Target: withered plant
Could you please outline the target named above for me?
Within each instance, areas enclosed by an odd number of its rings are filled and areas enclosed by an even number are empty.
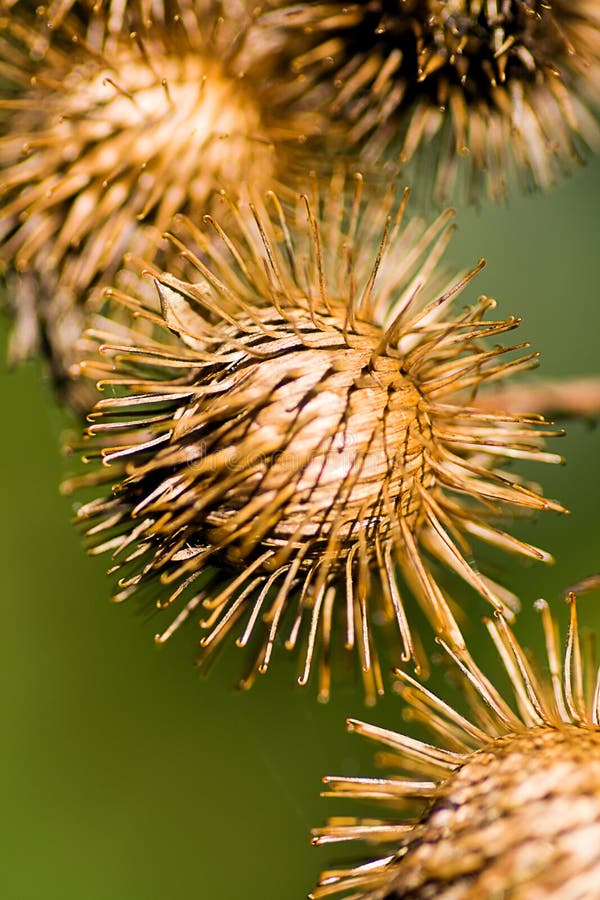
[[[526,653],[501,615],[485,622],[509,682],[510,692],[490,681],[467,650],[455,651],[442,641],[446,657],[458,677],[461,693],[469,698],[471,713],[467,718],[460,712],[461,704],[440,698],[406,673],[398,670],[398,691],[405,702],[407,715],[423,724],[435,739],[431,743],[351,719],[348,728],[384,747],[378,758],[388,771],[376,777],[326,777],[329,795],[367,801],[378,806],[383,818],[336,818],[313,833],[316,844],[356,841],[369,843],[369,856],[378,851],[384,855],[360,865],[325,872],[312,896],[316,899],[346,897],[355,900],[422,900],[433,897],[461,900],[476,897],[591,897],[596,893],[600,877],[600,673],[591,653],[592,643],[580,644],[575,598],[571,595],[571,619],[561,664],[557,625],[545,601],[538,601],[546,645],[545,657],[539,660]]]
[[[438,264],[453,231],[446,212],[429,228],[414,220],[401,228],[408,194],[397,205],[392,192],[362,202],[362,178],[350,192],[338,176],[322,190],[317,187],[286,212],[276,193],[229,207],[230,230],[209,216],[205,231],[188,222],[184,238],[172,238],[194,273],[186,282],[165,271],[152,270],[161,306],[160,316],[135,297],[109,290],[111,296],[157,330],[151,337],[141,328],[118,329],[108,320],[98,320],[88,334],[101,351],[83,367],[107,394],[92,412],[85,455],[94,471],[66,487],[109,485],[109,492],[80,507],[78,516],[95,553],[111,551],[119,577],[118,601],[144,590],[162,608],[180,608],[171,624],[157,639],[164,642],[194,610],[200,610],[202,660],[233,631],[240,647],[254,639],[256,660],[244,684],[266,670],[280,634],[289,650],[303,646],[300,683],[306,683],[319,648],[319,697],[329,697],[331,647],[340,631],[346,648],[356,648],[369,701],[383,690],[374,622],[394,623],[399,655],[420,662],[396,569],[419,598],[435,629],[459,647],[463,642],[451,606],[436,577],[432,559],[454,571],[495,608],[508,613],[516,598],[470,565],[472,538],[526,557],[548,561],[549,555],[498,528],[498,519],[511,510],[563,509],[501,465],[512,459],[558,462],[560,457],[541,448],[545,437],[554,434],[539,417],[480,412],[471,406],[478,387],[532,367],[537,354],[514,355],[529,345],[498,346],[494,340],[518,327],[518,318],[486,319],[496,303],[485,296],[466,308],[456,308],[456,298],[484,265],[449,280]]]
[[[403,166],[414,161],[423,194],[428,191],[444,201],[453,191],[457,178],[469,201],[478,203],[485,192],[500,200],[514,179],[521,187],[549,187],[559,175],[580,161],[587,148],[599,146],[599,129],[593,114],[600,102],[600,10],[595,0],[377,0],[370,2],[291,2],[271,0],[258,25],[267,33],[278,29],[282,64],[281,90],[300,105],[324,111],[338,131],[333,144],[360,156],[362,166],[396,160]]]

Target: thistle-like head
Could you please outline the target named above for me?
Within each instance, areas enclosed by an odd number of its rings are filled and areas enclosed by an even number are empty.
[[[435,736],[432,744],[351,719],[349,728],[387,748],[381,758],[395,772],[374,778],[326,777],[331,795],[365,799],[385,809],[385,818],[336,819],[314,832],[315,843],[324,844],[361,840],[381,848],[380,857],[347,869],[324,871],[313,898],[347,897],[356,900],[399,900],[405,898],[519,897],[528,900],[542,896],[581,897],[595,895],[600,875],[600,671],[580,644],[575,597],[570,594],[571,618],[562,662],[559,651],[556,624],[545,601],[535,604],[541,616],[547,652],[542,660],[534,660],[523,649],[501,615],[485,623],[510,684],[512,699],[492,683],[466,649],[456,651],[442,644],[470,705],[470,714],[465,716],[460,706],[437,696],[407,674],[398,670],[398,691],[405,701],[407,715],[421,722]]]
[[[514,598],[470,565],[470,538],[544,561],[549,555],[498,528],[498,520],[510,509],[562,509],[501,467],[507,459],[560,460],[541,448],[549,431],[539,418],[478,412],[472,405],[478,386],[532,366],[536,354],[510,354],[527,346],[501,347],[489,341],[516,328],[518,319],[486,319],[496,303],[485,297],[460,310],[454,301],[483,265],[448,281],[437,265],[452,232],[447,212],[428,228],[414,221],[402,227],[407,194],[397,204],[392,193],[363,202],[361,178],[349,192],[339,177],[303,196],[288,211],[274,192],[247,205],[231,203],[228,231],[210,216],[205,222],[213,237],[189,224],[185,239],[174,239],[195,274],[184,280],[164,271],[153,270],[161,311],[159,316],[134,297],[112,294],[156,331],[152,335],[136,326],[120,331],[102,320],[89,331],[106,361],[91,360],[83,367],[110,394],[92,412],[86,457],[104,464],[83,481],[113,486],[108,494],[80,508],[78,516],[97,552],[110,549],[121,574],[118,600],[146,588],[161,607],[184,605],[159,640],[164,641],[193,610],[201,610],[203,657],[233,631],[242,647],[254,639],[257,671],[266,672],[275,641],[283,634],[287,649],[302,647],[301,684],[307,681],[318,650],[321,698],[329,696],[331,648],[339,642],[357,650],[368,698],[383,690],[375,636],[379,619],[395,630],[398,658],[419,658],[397,571],[417,595],[435,629],[457,646],[463,641],[447,599],[435,576],[435,561],[453,570],[496,609],[506,610]]]
[[[273,0],[258,25],[279,32],[285,90],[294,90],[298,103],[328,111],[337,149],[348,148],[365,163],[395,157],[403,166],[413,161],[425,184],[444,200],[453,193],[455,180],[464,181],[470,202],[478,202],[486,190],[496,198],[503,198],[515,172],[522,186],[546,188],[567,168],[581,160],[585,147],[598,147],[600,130],[593,117],[600,104],[600,13],[594,0],[425,0],[377,0],[361,3],[325,3],[318,0],[299,4]]]

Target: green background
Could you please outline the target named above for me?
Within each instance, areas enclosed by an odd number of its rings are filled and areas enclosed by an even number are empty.
[[[310,848],[309,829],[330,814],[359,812],[356,807],[318,798],[320,777],[327,773],[372,773],[372,748],[344,731],[344,716],[355,715],[397,729],[402,726],[400,700],[389,695],[375,710],[364,710],[358,689],[338,687],[329,706],[318,706],[313,690],[293,687],[294,666],[279,652],[270,673],[247,695],[230,688],[241,660],[238,650],[227,653],[208,680],[200,680],[191,663],[196,636],[193,627],[162,649],[153,644],[156,622],[144,620],[134,606],[118,607],[109,603],[104,561],[87,559],[70,524],[71,502],[58,494],[57,484],[69,469],[59,450],[67,424],[37,363],[0,376],[2,418],[0,552],[2,698],[0,896],[9,900],[157,900],[161,898],[296,900],[309,893],[319,870],[344,855],[339,850]],[[486,256],[489,263],[469,297],[480,291],[498,298],[500,313],[524,315],[523,335],[542,351],[542,375],[586,374],[597,371],[600,322],[598,212],[600,165],[597,161],[547,195],[512,199],[510,207],[459,211],[459,230],[448,255],[459,266]],[[600,432],[580,422],[557,445],[567,458],[567,467],[535,467],[548,495],[560,498],[573,511],[570,517],[548,514],[515,529],[558,557],[555,567],[505,562],[504,577],[523,599],[524,611],[516,628],[521,639],[539,646],[532,601],[543,595],[565,616],[560,594],[565,585],[600,569],[598,513]],[[581,620],[600,627],[600,593],[581,598]],[[473,626],[472,641],[491,661],[482,627]],[[9,323],[2,321],[3,347]]]

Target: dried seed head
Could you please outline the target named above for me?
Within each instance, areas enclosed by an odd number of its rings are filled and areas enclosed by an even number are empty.
[[[44,23],[13,14],[0,19],[0,51],[2,71],[11,86],[0,101],[4,137],[1,144],[0,261],[16,272],[14,305],[20,322],[14,339],[22,354],[35,343],[38,327],[58,373],[66,375],[73,360],[73,345],[82,325],[82,303],[89,289],[113,279],[125,252],[132,251],[151,259],[174,213],[183,212],[198,217],[207,211],[211,194],[225,186],[233,190],[242,177],[258,185],[270,185],[276,166],[290,164],[285,148],[295,146],[305,136],[308,119],[301,120],[275,107],[261,81],[242,78],[237,67],[235,46],[227,55],[213,32],[218,24],[214,13],[187,10],[187,14],[134,33],[106,34],[104,18],[91,14],[85,24],[69,19],[50,33]]]
[[[595,0],[441,0],[377,0],[365,3],[288,3],[284,0],[271,0],[272,8],[259,22],[263,28],[280,28],[281,54],[292,63],[285,90],[292,91],[304,105],[327,109],[336,124],[344,123],[340,141],[360,151],[363,163],[394,151],[404,165],[414,158],[430,189],[434,170],[436,195],[446,200],[461,169],[468,177],[468,197],[478,202],[484,186],[496,198],[504,196],[512,169],[516,169],[524,186],[548,187],[563,170],[579,160],[586,146],[598,147],[600,132],[592,114],[600,102],[600,11]]]
[[[535,604],[542,618],[547,652],[540,671],[522,648],[501,615],[485,622],[511,685],[517,713],[464,650],[455,651],[444,645],[471,703],[469,719],[400,670],[398,687],[410,717],[422,722],[437,739],[431,745],[401,734],[352,720],[348,727],[388,748],[381,757],[397,774],[375,778],[325,778],[332,795],[366,799],[403,812],[386,819],[338,819],[313,833],[315,844],[361,840],[384,845],[385,857],[349,869],[324,872],[313,898],[351,897],[355,900],[391,900],[432,898],[517,897],[529,900],[545,897],[592,897],[597,891],[600,875],[600,670],[596,669],[590,644],[581,652],[574,595],[570,595],[571,617],[562,666],[559,656],[557,626],[544,600]]]
[[[560,460],[540,449],[545,434],[538,418],[481,413],[468,405],[479,385],[531,366],[533,355],[505,361],[506,348],[485,346],[485,340],[515,329],[518,320],[484,321],[495,302],[483,297],[472,307],[453,313],[453,301],[482,266],[445,285],[436,266],[451,234],[446,212],[428,229],[415,222],[400,230],[407,194],[396,210],[391,193],[362,209],[360,178],[346,202],[343,181],[337,180],[322,198],[302,196],[297,210],[285,213],[277,196],[230,208],[237,227],[228,234],[212,221],[219,239],[215,244],[190,225],[192,236],[203,249],[202,259],[183,249],[196,271],[193,284],[165,272],[154,272],[162,309],[160,320],[133,298],[120,298],[139,315],[157,323],[158,334],[149,339],[135,329],[118,334],[102,320],[91,331],[108,361],[91,361],[86,368],[112,395],[96,404],[86,458],[100,457],[106,468],[83,479],[84,485],[112,483],[113,492],[80,508],[78,516],[97,552],[111,550],[122,576],[117,600],[159,580],[159,607],[169,607],[187,593],[189,599],[159,640],[163,642],[196,607],[204,607],[202,659],[233,629],[242,646],[255,634],[259,657],[246,683],[268,667],[275,639],[283,633],[289,650],[304,642],[301,684],[308,680],[316,647],[320,647],[320,697],[329,697],[331,637],[340,622],[347,649],[357,647],[369,701],[383,689],[373,630],[375,620],[396,624],[404,660],[415,656],[415,646],[395,573],[398,565],[436,628],[455,644],[461,644],[460,632],[426,557],[433,557],[453,569],[497,609],[505,609],[512,597],[469,566],[469,536],[539,560],[549,556],[497,529],[491,520],[511,508],[562,509],[498,467],[504,459]],[[159,329],[170,329],[178,341],[168,342]],[[372,239],[379,230],[379,252]]]

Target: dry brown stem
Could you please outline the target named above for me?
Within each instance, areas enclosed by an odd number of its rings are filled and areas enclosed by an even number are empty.
[[[475,402],[476,407],[487,412],[500,409],[513,414],[521,414],[532,409],[549,418],[597,418],[600,414],[600,376],[547,379],[512,385],[504,385],[481,391]]]

